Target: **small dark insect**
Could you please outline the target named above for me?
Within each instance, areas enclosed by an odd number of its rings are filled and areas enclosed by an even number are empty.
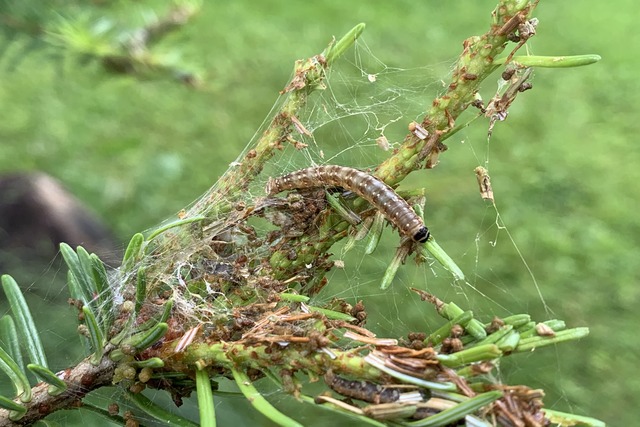
[[[277,178],[270,178],[266,186],[266,193],[270,196],[286,190],[314,188],[324,186],[331,186],[340,187],[350,191],[363,198],[375,207],[404,234],[410,237],[415,241],[423,243],[427,241],[430,235],[422,220],[405,200],[398,195],[393,189],[383,182],[371,175],[356,169],[340,166],[329,165],[303,169]]]

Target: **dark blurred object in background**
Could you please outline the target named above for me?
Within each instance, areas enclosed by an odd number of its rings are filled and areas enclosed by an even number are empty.
[[[8,268],[30,268],[42,262],[48,263],[56,256],[60,242],[64,242],[73,247],[81,245],[89,252],[95,252],[107,265],[114,265],[120,261],[120,247],[111,232],[100,219],[64,188],[58,181],[44,173],[35,172],[0,175],[0,268],[5,273],[13,273]]]

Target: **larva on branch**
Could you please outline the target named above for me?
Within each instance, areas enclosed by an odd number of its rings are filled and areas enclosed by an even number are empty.
[[[348,397],[376,404],[397,402],[400,397],[400,392],[398,389],[385,386],[366,381],[348,380],[338,376],[330,370],[324,376],[325,381],[329,387],[338,393]]]
[[[270,196],[286,190],[312,188],[326,186],[340,187],[350,191],[363,198],[380,211],[393,224],[404,234],[421,243],[426,242],[430,235],[422,220],[405,200],[398,195],[393,189],[383,182],[369,174],[353,168],[333,165],[306,168],[277,178],[270,178],[266,186],[266,193]]]

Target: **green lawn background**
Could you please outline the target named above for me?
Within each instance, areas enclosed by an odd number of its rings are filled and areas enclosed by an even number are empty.
[[[419,176],[428,191],[428,222],[437,237],[486,297],[470,289],[450,288],[446,277],[434,278],[429,269],[408,268],[400,278],[403,285],[427,283],[430,291],[471,308],[483,317],[526,311],[543,320],[555,315],[573,326],[589,325],[592,335],[581,341],[523,356],[502,367],[504,379],[546,389],[548,407],[599,417],[614,425],[632,425],[640,413],[632,400],[640,391],[640,381],[635,373],[640,351],[637,306],[640,300],[638,264],[640,151],[634,138],[639,134],[638,103],[637,7],[629,0],[610,5],[590,0],[581,2],[542,1],[534,15],[540,19],[537,36],[530,41],[534,54],[601,54],[601,63],[580,69],[536,70],[533,90],[520,96],[506,121],[497,125],[489,148],[490,170],[500,213],[554,314],[546,313],[525,264],[505,233],[492,226],[496,214],[479,200],[472,170],[487,153],[486,124],[481,122],[447,141],[450,148],[435,171]],[[360,21],[368,24],[363,39],[376,57],[389,66],[405,68],[431,66],[444,81],[464,38],[486,31],[493,2],[394,1],[350,2],[331,0],[322,2],[248,1],[206,3],[196,19],[159,46],[179,47],[186,62],[197,64],[204,74],[204,87],[195,91],[168,79],[142,81],[106,74],[96,63],[81,64],[69,57],[61,61],[53,48],[30,44],[30,37],[5,31],[0,58],[0,171],[41,170],[55,176],[106,220],[122,241],[172,215],[204,192],[238,155],[261,124],[290,75],[294,61],[322,51],[332,36],[339,36]],[[407,313],[397,308],[409,293],[393,288],[393,307],[388,307],[373,280],[357,288],[371,297],[372,325],[390,333],[420,326],[430,308],[411,302]],[[371,263],[333,275],[332,292],[367,275],[379,276],[389,249]],[[34,294],[33,303],[70,317],[58,290],[49,290],[46,298]],[[72,16],[83,8],[72,3],[59,8],[61,15]],[[34,289],[48,285],[50,278],[43,272]],[[59,341],[65,333],[49,330],[51,342]],[[494,89],[497,76],[489,78],[484,86]],[[35,10],[44,6],[32,1],[24,3]],[[389,248],[398,240],[388,233]],[[488,243],[498,236],[495,249]],[[131,10],[124,1],[116,6]]]

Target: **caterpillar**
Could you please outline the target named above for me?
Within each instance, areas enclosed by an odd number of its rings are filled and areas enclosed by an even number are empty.
[[[332,186],[341,187],[352,192],[366,200],[380,211],[393,224],[405,235],[410,237],[415,241],[423,243],[427,241],[430,235],[429,231],[421,219],[406,201],[402,198],[390,187],[380,180],[369,174],[353,168],[333,165],[322,166],[306,168],[277,178],[269,178],[265,190],[268,195],[273,195],[287,190],[312,188],[324,186]]]
[[[397,402],[400,397],[400,391],[395,388],[387,387],[366,381],[347,380],[334,374],[330,369],[324,376],[325,381],[329,387],[338,393],[348,397],[376,404]]]

